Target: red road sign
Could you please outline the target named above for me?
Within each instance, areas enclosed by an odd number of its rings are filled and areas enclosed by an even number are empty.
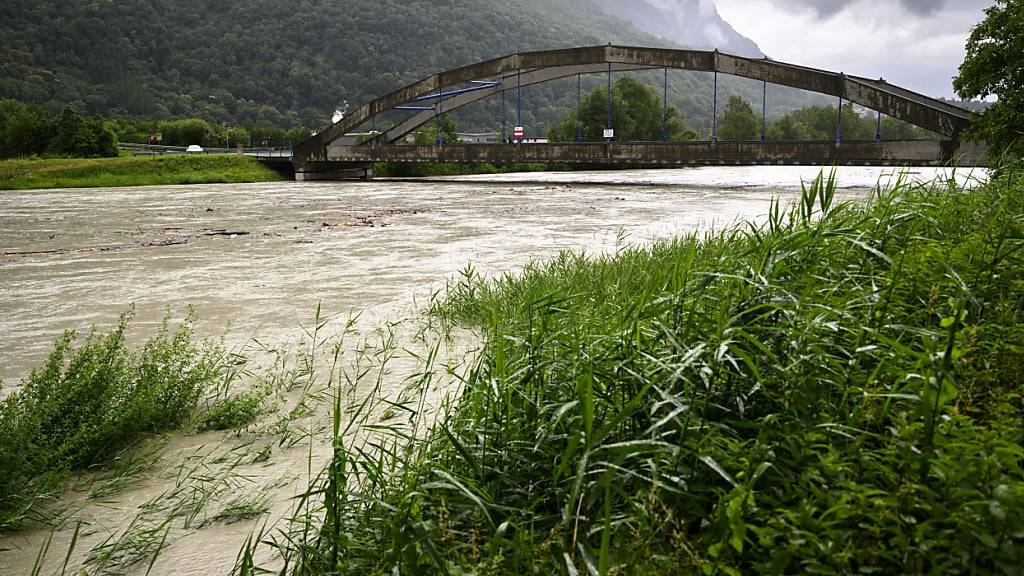
[[[525,131],[523,127],[515,127],[513,131],[513,137],[516,139],[523,139],[525,135]]]

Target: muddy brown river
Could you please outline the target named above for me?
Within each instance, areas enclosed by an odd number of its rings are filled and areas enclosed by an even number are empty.
[[[45,359],[54,339],[67,329],[109,328],[130,306],[134,306],[133,336],[147,336],[167,313],[178,319],[192,306],[200,337],[223,337],[229,347],[300,350],[319,304],[323,315],[336,319],[326,331],[339,338],[347,318],[359,315],[350,330],[346,360],[380,358],[381,334],[395,333],[408,353],[376,367],[387,382],[380,395],[400,395],[406,377],[422,370],[415,347],[425,345],[419,311],[437,289],[469,264],[487,274],[515,271],[532,259],[548,257],[564,249],[600,252],[691,231],[725,227],[739,221],[763,218],[773,197],[796,198],[801,182],[818,174],[818,168],[713,168],[684,170],[524,174],[443,180],[257,184],[0,192],[0,377],[7,393]],[[59,572],[76,524],[82,526],[70,566],[94,574],[146,574],[148,557],[103,558],[114,543],[134,537],[145,522],[171,527],[151,574],[229,574],[244,540],[256,526],[275,522],[289,512],[288,496],[301,492],[325,458],[324,409],[317,408],[286,422],[272,413],[244,433],[185,432],[145,443],[153,464],[116,491],[95,490],[102,478],[83,478],[64,495],[65,518],[53,527],[0,535],[0,574],[28,574],[45,540],[54,534],[43,573]],[[205,521],[159,523],[162,517],[141,517],[193,489],[211,496]],[[262,517],[235,523],[211,521],[231,496],[248,490],[268,495],[272,504]],[[872,186],[890,181],[890,169],[840,169],[841,199],[863,199]],[[474,354],[473,338],[468,334],[460,343],[445,345],[441,362],[463,367]],[[307,390],[287,393],[290,407],[306,401]],[[193,483],[180,473],[185,463],[202,472]],[[941,175],[928,169],[911,175],[927,181]],[[444,386],[439,382],[432,402],[439,403]],[[192,485],[221,477],[217,486]],[[303,431],[287,437],[289,424]]]

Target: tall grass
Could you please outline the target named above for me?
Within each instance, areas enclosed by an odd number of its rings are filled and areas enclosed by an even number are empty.
[[[37,159],[0,161],[0,189],[30,189],[98,187],[261,182],[281,180],[281,176],[252,158],[235,155],[178,155],[177,156],[127,157],[92,159]]]
[[[221,377],[222,353],[218,346],[193,342],[191,315],[175,330],[166,319],[156,335],[135,351],[126,347],[125,332],[131,314],[126,314],[109,334],[90,333],[83,341],[71,330],[58,339],[44,366],[30,374],[21,387],[0,403],[0,530],[16,527],[36,515],[39,500],[47,494],[63,492],[63,480],[70,472],[108,463],[145,434],[173,429],[191,416],[202,394]]]
[[[282,550],[293,574],[545,574],[946,573],[1017,574],[1024,565],[1024,224],[1024,184],[1020,173],[1008,173],[989,184],[964,190],[951,181],[922,186],[899,181],[864,204],[834,204],[835,179],[819,177],[790,211],[775,203],[766,224],[684,237],[599,258],[570,253],[529,266],[523,273],[487,281],[467,271],[432,312],[445,322],[479,327],[488,343],[453,407],[424,435],[373,424],[378,440],[347,444],[345,428],[373,421],[336,404],[335,458],[304,498],[323,505],[302,517]],[[240,557],[239,574],[255,573],[252,539]]]

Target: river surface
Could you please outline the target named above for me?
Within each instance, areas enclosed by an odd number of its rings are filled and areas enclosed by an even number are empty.
[[[299,323],[310,319],[319,302],[330,312],[343,313],[389,303],[430,286],[439,287],[468,263],[485,272],[510,271],[533,259],[565,249],[605,250],[622,238],[637,244],[683,231],[726,226],[742,219],[761,218],[773,197],[793,197],[818,168],[714,168],[679,170],[524,174],[470,177],[433,183],[405,182],[284,183],[39,191],[0,191],[0,380],[12,385],[42,363],[54,339],[67,329],[86,330],[93,325],[108,327],[133,304],[138,326],[155,325],[168,309],[178,318],[193,305],[203,335],[229,334],[235,340],[257,334],[271,340],[291,337]],[[849,168],[838,173],[844,196],[857,197],[893,172],[889,169]],[[931,180],[940,172],[924,169],[911,177]]]
[[[166,314],[178,319],[193,306],[199,336],[223,337],[230,347],[257,340],[263,346],[286,348],[306,339],[319,305],[322,315],[342,319],[359,313],[360,356],[372,357],[383,325],[414,342],[422,332],[407,323],[443,284],[470,264],[482,274],[513,272],[531,260],[551,256],[564,249],[601,252],[693,231],[706,231],[764,217],[774,197],[790,201],[799,196],[801,182],[817,176],[819,168],[784,167],[522,174],[419,181],[288,183],[0,192],[0,376],[8,392],[45,359],[54,339],[67,329],[86,332],[93,326],[108,328],[133,305],[135,340],[149,334]],[[326,458],[322,411],[312,410],[302,420],[307,444],[283,442],[280,419],[270,418],[245,434],[188,432],[160,441],[153,465],[137,486],[121,487],[117,494],[96,498],[88,487],[69,491],[67,521],[57,527],[53,549],[67,543],[78,520],[86,526],[71,564],[83,563],[108,537],[126,534],[148,503],[166,501],[175,486],[182,490],[181,463],[215,468],[241,453],[232,468],[216,468],[231,477],[214,494],[229,494],[247,487],[273,495],[270,518],[287,515],[286,497],[301,492]],[[151,574],[225,574],[256,520],[236,524],[210,523],[176,524]],[[35,530],[0,537],[0,574],[28,572],[49,530]],[[872,187],[890,182],[892,169],[840,168],[840,200],[866,199]],[[401,394],[401,380],[417,373],[420,354],[411,354],[380,373],[395,381],[379,394]],[[441,357],[453,365],[464,364],[474,351],[470,344],[447,347]],[[908,177],[926,181],[947,176],[936,170],[918,170]],[[147,561],[122,568],[127,573],[146,573]],[[276,443],[270,461],[252,458]]]

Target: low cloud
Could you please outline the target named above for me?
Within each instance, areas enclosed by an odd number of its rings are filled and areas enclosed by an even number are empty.
[[[784,9],[804,11],[811,11],[820,19],[827,19],[847,9],[859,4],[866,4],[865,0],[773,0],[774,3]],[[875,3],[876,5],[883,4],[889,7],[900,8],[905,12],[912,15],[925,17],[933,15],[951,4],[950,0],[889,0]],[[958,6],[965,5],[981,8],[992,4],[992,0],[957,0],[954,4]]]

